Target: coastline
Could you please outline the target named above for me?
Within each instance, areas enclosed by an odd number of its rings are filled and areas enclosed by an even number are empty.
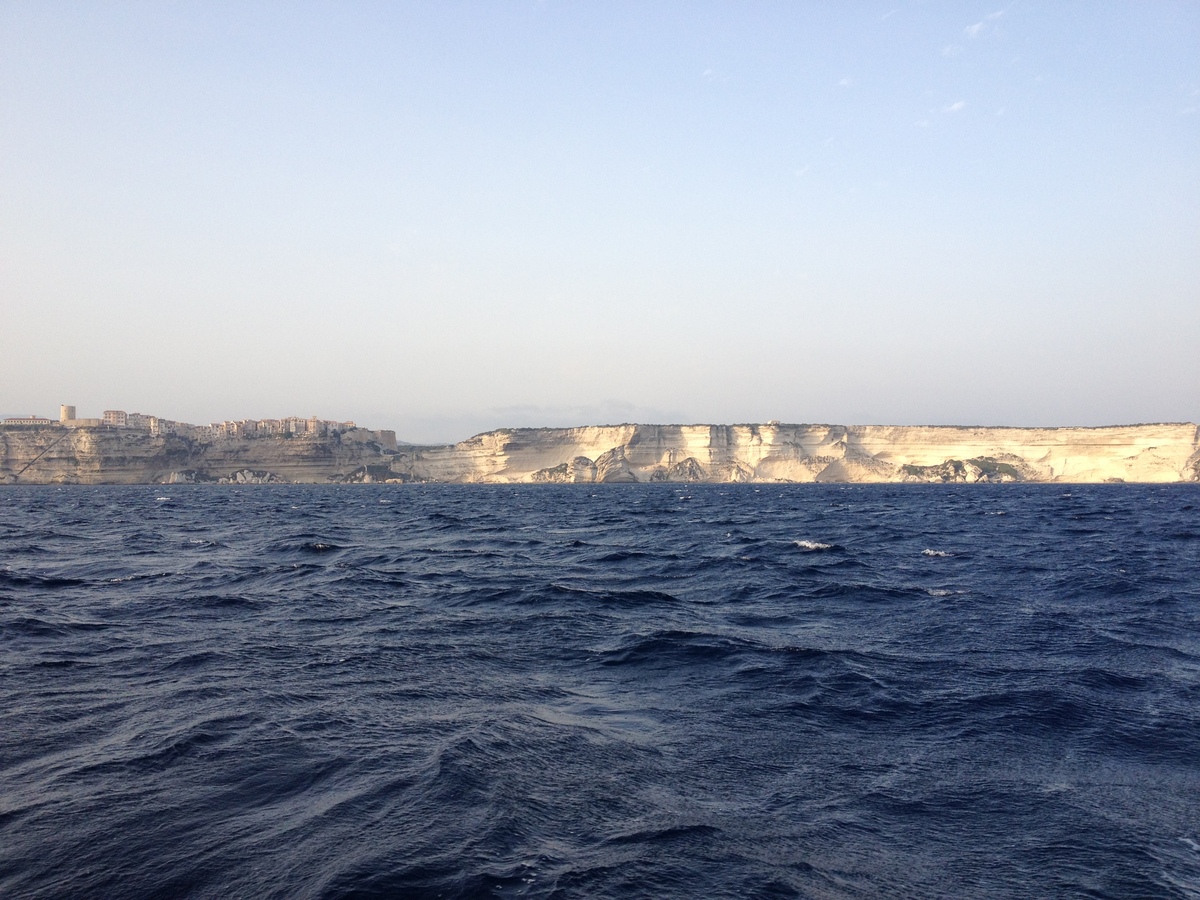
[[[393,432],[351,427],[319,434],[272,435],[159,433],[96,424],[65,429],[58,425],[0,427],[0,484],[244,484],[277,483],[330,484],[367,483],[538,484],[687,483],[1182,483],[1200,481],[1200,427],[1189,422],[1121,426],[1026,428],[995,426],[856,426],[770,423],[735,425],[623,425],[501,429],[445,445],[398,445]]]

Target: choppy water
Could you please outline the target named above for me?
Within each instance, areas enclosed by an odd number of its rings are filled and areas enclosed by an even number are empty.
[[[0,488],[0,894],[9,897],[555,897],[1200,896],[1200,490],[1196,487],[644,486],[603,487]]]

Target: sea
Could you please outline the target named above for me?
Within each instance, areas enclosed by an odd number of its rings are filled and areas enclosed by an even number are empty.
[[[644,485],[75,486],[0,487],[0,896],[7,898],[551,898],[1200,897],[1200,485]]]

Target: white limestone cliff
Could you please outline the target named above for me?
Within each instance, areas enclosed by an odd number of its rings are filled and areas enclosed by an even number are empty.
[[[1195,424],[1165,424],[1083,428],[1030,428],[820,425],[771,423],[759,425],[624,425],[571,428],[507,429],[481,434],[454,445],[392,449],[361,428],[333,437],[220,438],[204,441],[110,428],[0,428],[0,483],[349,482],[410,481],[468,483],[769,482],[1195,482],[1200,480],[1200,431]]]
[[[772,424],[759,425],[627,425],[553,429],[512,429],[485,433],[451,446],[405,450],[392,464],[393,471],[423,481],[506,483],[534,482],[597,483],[626,481],[735,482],[879,482],[1004,481],[1055,482],[1180,482],[1200,479],[1200,431],[1195,424],[1134,425],[1099,428],[1032,428],[798,425]]]

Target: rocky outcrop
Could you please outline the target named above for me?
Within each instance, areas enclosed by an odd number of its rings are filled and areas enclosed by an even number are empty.
[[[691,456],[681,461],[668,466],[658,466],[649,475],[649,481],[696,483],[708,481],[708,475],[701,465]]]
[[[999,460],[989,457],[967,460],[950,460],[937,466],[921,466],[909,464],[901,466],[905,482],[974,483],[979,482],[1009,482],[1037,480],[1035,476],[1020,458],[1009,454],[1007,459]]]
[[[381,482],[523,483],[748,482],[1200,482],[1200,429],[1191,424],[1136,425],[1101,428],[1007,428],[852,426],[771,423],[762,425],[626,425],[557,429],[508,429],[481,434],[454,445],[385,447],[363,428],[324,437],[216,438],[205,440],[104,427],[67,429],[52,427],[0,428],[0,483],[113,483],[216,482],[246,484],[278,482],[358,483]]]

